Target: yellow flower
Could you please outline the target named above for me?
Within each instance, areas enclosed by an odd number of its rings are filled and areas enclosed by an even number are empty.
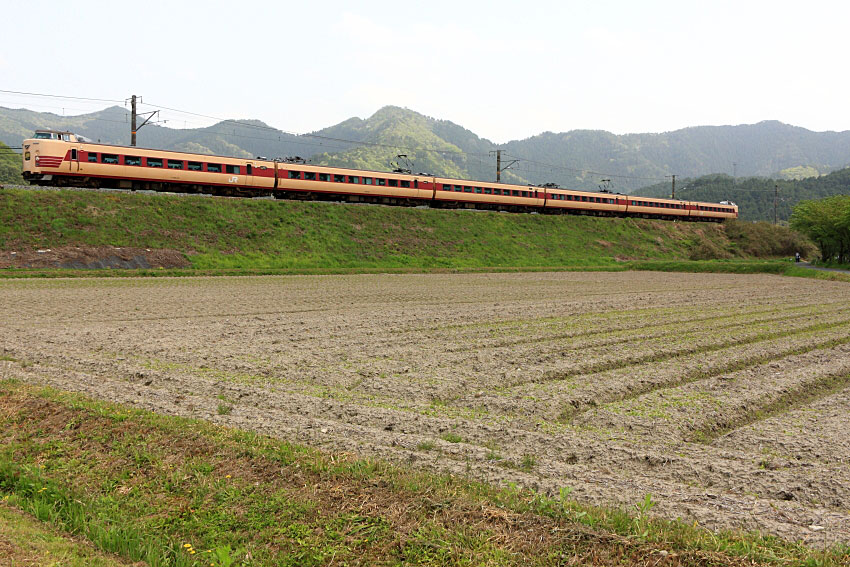
[[[189,552],[190,554],[194,554],[197,552],[193,549],[190,549]]]
[[[231,479],[231,475],[229,474],[224,477],[229,479],[230,477]]]
[[[188,549],[192,547],[193,546],[189,543],[187,543],[183,545],[183,547]]]

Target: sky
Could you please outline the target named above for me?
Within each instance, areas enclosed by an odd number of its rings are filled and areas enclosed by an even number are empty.
[[[850,18],[850,3],[810,0],[806,2],[727,0],[555,1],[320,1],[194,2],[149,0],[145,3],[38,1],[37,18],[28,4],[5,0],[4,38],[0,45],[0,90],[55,95],[48,97],[0,92],[0,106],[75,115],[119,104],[134,94],[144,97],[139,111],[172,108],[159,114],[169,127],[198,127],[216,122],[211,118],[254,118],[288,132],[307,133],[354,117],[367,118],[383,106],[395,105],[456,123],[496,143],[527,138],[542,132],[596,129],[615,133],[664,132],[691,126],[748,124],[771,119],[817,131],[850,130],[846,26]]]

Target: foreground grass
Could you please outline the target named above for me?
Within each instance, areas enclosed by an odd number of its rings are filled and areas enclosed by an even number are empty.
[[[221,428],[205,422],[164,416],[11,381],[0,382],[0,490],[9,503],[25,510],[56,528],[84,536],[100,549],[155,566],[294,565],[610,565],[633,564],[672,565],[850,565],[850,549],[816,551],[797,544],[753,534],[713,533],[695,525],[651,519],[652,497],[648,496],[629,511],[584,507],[570,500],[567,486],[556,499],[514,487],[500,488],[453,476],[428,474],[346,455],[324,453],[251,433]]]
[[[8,269],[0,271],[0,279],[35,278],[150,277],[247,276],[280,275],[331,275],[385,273],[508,273],[556,271],[585,272],[656,271],[665,272],[754,274],[761,273],[835,281],[850,282],[850,274],[820,271],[797,267],[791,262],[779,260],[712,260],[708,261],[673,260],[669,261],[628,261],[588,266],[520,267],[508,267],[502,266],[471,268],[336,268],[318,269],[243,268],[221,269],[100,270],[40,269]]]
[[[17,566],[33,566],[38,565],[64,567],[126,567],[128,563],[116,557],[99,552],[88,542],[62,535],[31,516],[10,506],[7,501],[0,503],[0,553],[4,565]]]

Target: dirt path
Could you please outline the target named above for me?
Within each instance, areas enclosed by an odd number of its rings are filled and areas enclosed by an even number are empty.
[[[581,501],[630,507],[650,493],[660,515],[694,520],[708,527],[755,529],[821,546],[850,539],[850,443],[846,434],[850,373],[850,285],[761,275],[617,273],[313,276],[229,278],[1,281],[0,374],[178,415],[193,416],[320,446],[501,482],[515,482],[554,494],[567,487]]]

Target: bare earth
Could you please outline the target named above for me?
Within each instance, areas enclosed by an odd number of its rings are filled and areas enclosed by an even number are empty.
[[[0,376],[50,385],[161,412],[201,418],[313,445],[501,482],[512,482],[557,495],[562,487],[582,502],[631,506],[651,493],[658,515],[695,521],[708,528],[752,529],[821,546],[850,541],[850,311],[850,286],[843,283],[766,276],[629,273],[537,273],[525,274],[313,276],[224,278],[33,280],[0,280]]]

